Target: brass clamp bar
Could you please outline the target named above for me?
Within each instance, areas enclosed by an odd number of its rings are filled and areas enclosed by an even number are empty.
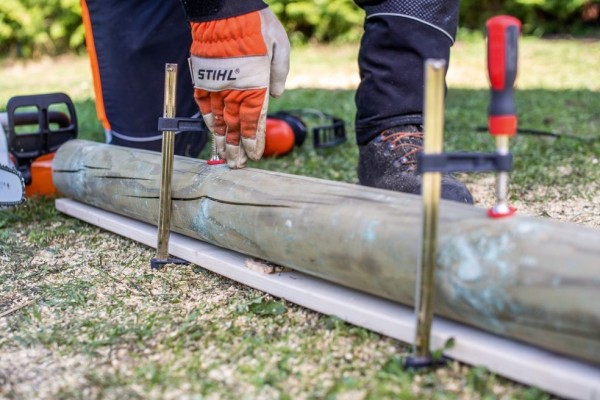
[[[169,258],[169,243],[171,222],[172,206],[172,180],[174,156],[175,131],[171,130],[165,130],[162,134],[162,140],[161,181],[159,201],[157,244],[157,249],[155,257],[151,259],[151,269],[158,269],[164,265],[169,263],[178,264],[184,264],[188,262],[177,258]],[[176,102],[177,64],[167,63],[165,67],[164,106],[163,114],[164,118],[172,118],[175,116]]]
[[[417,274],[415,300],[416,326],[415,340],[412,355],[405,360],[405,368],[416,368],[427,367],[435,364],[437,360],[433,360],[430,350],[430,342],[435,285],[435,277],[437,246],[437,234],[439,207],[441,192],[441,171],[423,172],[422,183],[423,217],[421,251],[419,258],[420,263]],[[443,150],[445,80],[446,64],[445,60],[429,59],[425,63],[424,145],[423,151],[426,155],[441,154]]]

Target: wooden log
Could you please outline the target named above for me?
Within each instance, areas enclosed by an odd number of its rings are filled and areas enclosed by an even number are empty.
[[[421,197],[348,184],[252,169],[232,170],[225,166],[210,166],[200,160],[176,157],[173,184],[173,230],[182,234],[408,305],[413,304],[421,224]],[[441,201],[436,280],[436,313],[506,337],[520,340],[595,363],[600,363],[600,231],[575,225],[522,216],[490,221],[483,209]],[[56,155],[53,166],[54,183],[60,192],[79,201],[156,225],[157,220],[160,174],[160,153],[74,140],[64,144]]]

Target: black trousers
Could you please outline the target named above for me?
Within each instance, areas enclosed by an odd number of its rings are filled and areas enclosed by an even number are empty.
[[[163,113],[165,63],[178,63],[176,111],[178,116],[189,117],[197,113],[198,109],[193,99],[193,88],[187,61],[191,39],[190,29],[179,0],[149,2],[144,0],[85,0],[81,2],[89,56],[94,74],[94,83],[98,116],[104,126],[108,142],[115,145],[161,151],[162,133],[157,130],[158,119]],[[175,138],[175,154],[196,157],[208,139],[207,133],[187,132],[177,132]]]
[[[88,9],[86,29],[88,45],[95,45],[95,53],[90,52],[92,64],[97,70],[95,86],[99,113],[113,144],[159,150],[161,143],[161,135],[156,128],[158,116],[162,115],[164,62],[179,62],[177,97],[177,115],[189,116],[198,111],[192,97],[192,86],[186,63],[191,37],[180,2],[175,0],[151,3],[140,0],[86,0],[82,3]],[[355,0],[366,11],[365,30],[361,43],[359,58],[361,81],[356,94],[357,117],[356,118],[357,144],[365,144],[384,130],[398,125],[422,123],[423,93],[423,63],[426,58],[442,58],[447,60],[457,27],[459,0]],[[176,149],[177,154],[196,155],[206,142],[206,135],[190,134],[177,134]]]
[[[422,124],[424,84],[424,61],[429,58],[444,59],[449,62],[450,48],[454,40],[458,24],[459,0],[356,0],[357,4],[366,10],[366,16],[358,60],[361,80],[355,96],[357,111],[355,124],[358,145],[366,144],[384,130],[400,125],[411,124]]]

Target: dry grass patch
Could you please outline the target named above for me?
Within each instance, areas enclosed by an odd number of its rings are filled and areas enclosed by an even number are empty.
[[[544,394],[534,389],[528,389],[496,377],[482,369],[465,367],[455,363],[448,369],[416,375],[401,370],[401,357],[408,353],[408,347],[398,342],[305,309],[241,285],[204,270],[199,266],[169,267],[161,271],[152,271],[148,264],[154,250],[58,214],[45,219],[19,222],[4,230],[0,250],[0,314],[28,301],[26,306],[0,318],[0,398],[165,398],[219,398],[230,399],[341,398],[345,399],[442,397],[446,398],[519,397],[544,398]]]

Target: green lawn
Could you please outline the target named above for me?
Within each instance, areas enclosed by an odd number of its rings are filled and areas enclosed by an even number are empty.
[[[420,373],[401,371],[401,361],[410,349],[404,344],[324,316],[242,286],[197,267],[171,268],[156,273],[147,267],[154,250],[56,213],[50,200],[37,200],[13,210],[0,212],[0,391],[0,398],[298,398],[357,399],[402,398],[545,399],[551,396],[535,388],[528,388],[503,379],[479,367],[469,367],[454,363],[445,369]],[[523,40],[517,97],[521,126],[572,135],[576,137],[555,139],[522,135],[513,140],[516,166],[511,192],[514,202],[540,204],[539,216],[553,211],[545,206],[549,199],[580,199],[590,205],[584,213],[597,213],[600,147],[600,70],[594,55],[600,54],[600,42]],[[356,70],[356,46],[305,48],[295,50],[290,80],[299,85],[271,104],[271,110],[307,107],[318,108],[348,120],[350,142],[332,150],[314,150],[309,142],[286,157],[253,163],[256,167],[355,183],[356,147],[353,142],[354,90],[347,86]],[[449,150],[492,150],[493,143],[489,136],[475,129],[485,124],[488,95],[484,63],[484,40],[463,34],[452,55],[446,114],[446,145]],[[0,63],[0,110],[12,95],[62,90],[72,96],[77,106],[82,139],[103,140],[102,128],[96,120],[87,58],[63,57],[24,64],[5,60]],[[492,190],[485,175],[464,177],[479,194]],[[315,87],[323,75],[341,88],[330,89]]]
[[[521,43],[516,97],[520,127],[571,135],[585,140],[562,138],[555,141],[545,137],[518,136],[513,142],[515,161],[513,195],[518,196],[540,185],[565,188],[565,195],[579,194],[594,195],[600,176],[598,161],[600,154],[600,115],[600,70],[596,65],[596,55],[600,53],[600,41],[545,40],[526,38]],[[252,165],[286,172],[354,182],[357,150],[354,144],[352,125],[355,111],[353,99],[355,82],[357,45],[345,45],[335,49],[335,57],[331,57],[332,49],[327,47],[300,48],[293,52],[290,80],[298,88],[288,89],[281,99],[271,101],[270,111],[306,107],[317,108],[344,118],[348,123],[350,139],[348,144],[330,151],[316,151],[309,146],[298,149],[290,156],[279,159],[267,159]],[[454,46],[449,70],[445,141],[448,150],[491,150],[494,142],[487,134],[476,132],[476,128],[486,125],[488,100],[487,75],[485,69],[485,42],[475,34],[465,34],[463,39]],[[75,100],[80,121],[80,137],[93,140],[103,140],[102,128],[96,119],[88,60],[83,57],[64,57],[59,59],[23,64],[4,61],[0,73],[0,111],[12,95],[56,91],[65,91]],[[315,84],[331,84],[343,87],[333,90],[324,90]],[[593,191],[586,187],[593,184]]]

